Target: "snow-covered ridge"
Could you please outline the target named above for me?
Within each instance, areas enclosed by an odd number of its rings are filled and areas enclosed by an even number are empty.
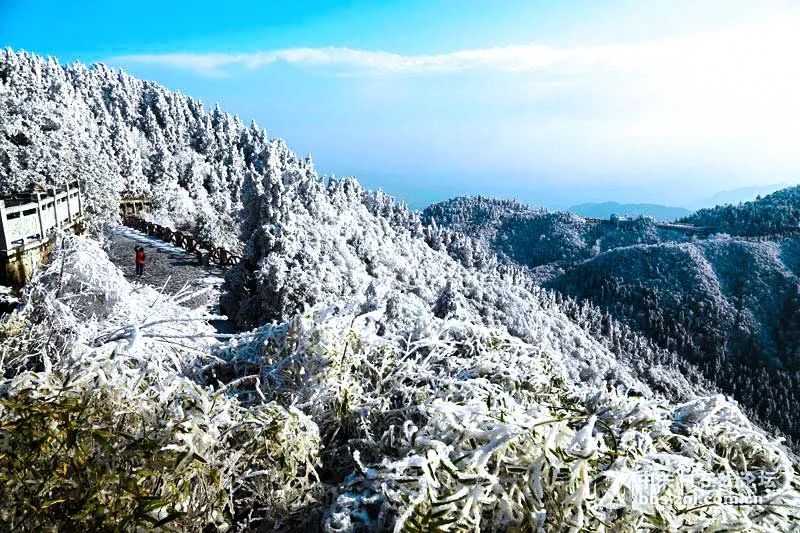
[[[779,190],[762,198],[736,205],[723,205],[712,208],[702,209],[682,220],[690,223],[701,225],[715,226],[719,232],[745,236],[772,235],[789,232],[797,233],[800,229],[800,187],[796,186]]]
[[[677,231],[672,231],[651,219],[643,218],[617,225],[608,223],[599,224],[570,212],[551,212],[541,209],[535,209],[515,201],[478,197],[459,197],[431,205],[423,213],[423,221],[428,222],[433,221],[442,226],[473,237],[477,240],[489,246],[504,258],[512,262],[533,268],[565,263],[588,259],[604,251],[637,244],[652,244],[668,241],[684,241],[688,238]]]

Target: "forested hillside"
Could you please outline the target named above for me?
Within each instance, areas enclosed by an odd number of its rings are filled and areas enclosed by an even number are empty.
[[[487,241],[447,228],[377,192],[365,190],[353,179],[325,179],[257,126],[248,127],[218,110],[207,113],[193,100],[102,67],[69,66],[6,50],[0,61],[2,186],[8,191],[81,176],[92,206],[87,236],[56,234],[53,254],[21,294],[22,305],[0,324],[0,530],[324,531],[328,532],[485,530],[494,531],[790,530],[800,524],[796,458],[681,360],[595,307],[538,287],[526,268],[509,263],[513,253],[528,253],[510,242],[499,258]],[[96,241],[117,215],[116,200],[124,193],[147,194],[160,206],[155,216],[195,227],[207,237],[235,242],[245,259],[227,272],[220,306],[240,330],[220,335],[208,323],[222,318],[209,308],[189,309],[194,294],[172,295],[124,277]],[[578,229],[581,220],[569,216],[533,222],[541,231],[560,231],[581,258],[594,234]],[[661,238],[609,226],[591,256],[601,257],[611,242]],[[502,204],[523,217],[530,215],[518,204]],[[528,222],[522,217],[510,227],[522,232]],[[490,214],[504,233],[501,216]]]
[[[718,232],[747,236],[771,235],[789,232],[800,232],[800,187],[790,187],[778,191],[757,200],[734,205],[730,204],[701,210],[683,220],[689,223],[704,226],[714,226]]]
[[[539,212],[515,203],[511,211],[507,202],[480,198],[454,200],[430,207],[425,213],[444,225],[474,235],[513,262],[532,267],[541,283],[564,294],[599,306],[666,349],[678,353],[698,367],[706,377],[737,399],[766,423],[797,439],[800,429],[793,412],[780,406],[793,405],[800,397],[800,237],[777,235],[767,238],[739,238],[721,235],[700,239],[656,227],[646,218],[621,226],[593,224],[572,214]],[[786,189],[757,202],[705,211],[684,222],[727,228],[733,234],[744,235],[772,231],[788,226],[800,204],[796,189]]]
[[[652,219],[642,217],[615,224],[590,221],[571,213],[534,209],[514,201],[492,199],[481,197],[461,197],[430,205],[423,213],[423,220],[428,223],[435,223],[472,236],[514,262],[531,268],[563,262],[569,263],[590,258],[610,249],[637,244],[653,244],[661,242],[686,240],[682,233],[658,228]]]
[[[690,243],[630,247],[611,251],[576,266],[546,284],[566,294],[592,302],[641,331],[667,349],[681,354],[696,365],[725,392],[734,396],[761,418],[796,439],[800,433],[800,425],[793,411],[782,407],[800,402],[800,283],[796,268],[797,239],[780,239],[768,242],[748,242],[726,237]],[[788,257],[795,261],[792,269],[783,259]]]
[[[313,164],[294,155],[280,139],[269,139],[265,131],[254,124],[247,128],[238,118],[215,108],[208,112],[199,101],[101,65],[88,68],[79,64],[63,67],[57,61],[7,49],[0,51],[0,178],[0,188],[7,191],[25,191],[35,184],[52,186],[79,179],[85,190],[87,208],[95,220],[113,219],[121,195],[148,195],[159,203],[156,215],[163,223],[191,225],[202,237],[236,247],[240,230],[236,216],[251,195],[258,194],[262,177],[291,170],[314,173]]]

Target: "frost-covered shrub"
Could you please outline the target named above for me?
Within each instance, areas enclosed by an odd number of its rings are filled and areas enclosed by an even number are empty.
[[[326,479],[339,482],[338,492],[324,523],[326,532],[390,530],[407,531],[488,530],[563,531],[722,530],[788,530],[800,520],[796,512],[800,498],[793,460],[785,450],[752,425],[735,405],[717,395],[676,404],[659,397],[644,397],[622,388],[589,388],[569,376],[562,355],[491,329],[459,320],[427,319],[412,331],[399,331],[382,322],[381,310],[353,315],[353,309],[323,308],[282,325],[262,327],[249,342],[236,342],[221,356],[247,359],[260,365],[261,391],[266,397],[296,406],[317,422],[325,451],[321,471]]]
[[[0,390],[0,529],[104,529],[120,526],[123,531],[157,527],[159,523],[181,531],[200,531],[209,526],[227,529],[305,520],[299,512],[318,496],[319,432],[314,422],[300,411],[270,401],[248,406],[236,399],[237,383],[204,377],[217,361],[210,352],[217,343],[203,313],[181,307],[178,303],[185,295],[167,296],[147,286],[129,284],[93,242],[74,236],[63,236],[56,245],[50,265],[35,276],[24,295],[25,307],[7,321],[2,329],[3,347],[20,346],[28,357],[4,357]]]
[[[86,239],[78,239],[65,233],[59,233],[57,237],[58,242],[49,267],[35,272],[35,281],[26,288],[25,299],[34,303],[36,307],[44,309],[57,302],[67,302],[68,309],[62,309],[73,315],[76,321],[94,320],[106,320],[115,314],[121,306],[129,305],[134,289],[125,279],[123,273],[108,260],[102,260],[105,254],[101,246],[97,241]]]
[[[179,383],[170,391],[121,389],[118,383],[97,384],[100,377],[114,381],[115,376],[86,373],[77,378],[59,373],[28,373],[2,386],[0,405],[0,493],[3,497],[0,518],[3,529],[133,529],[167,526],[185,531],[198,531],[211,523],[223,528],[236,515],[286,512],[307,487],[295,477],[308,475],[315,454],[313,429],[302,416],[272,404],[245,412],[225,400],[217,401],[189,382]],[[295,446],[307,437],[310,448]]]

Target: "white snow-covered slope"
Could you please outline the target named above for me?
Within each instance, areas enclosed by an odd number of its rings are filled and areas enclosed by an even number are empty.
[[[565,333],[526,340],[451,313],[441,318],[421,307],[412,324],[406,313],[416,302],[400,292],[394,299],[371,293],[334,305],[318,305],[287,320],[239,334],[220,345],[202,318],[148,287],[128,283],[92,241],[67,236],[58,245],[51,265],[34,279],[25,296],[28,304],[1,328],[5,355],[11,345],[30,356],[3,358],[0,446],[14,455],[0,455],[0,476],[6,497],[0,508],[0,523],[10,527],[84,527],[128,519],[132,525],[163,522],[184,530],[272,527],[288,531],[323,528],[327,531],[509,529],[581,531],[708,530],[787,531],[799,525],[795,510],[800,501],[793,457],[748,421],[734,404],[716,395],[677,403],[655,395],[636,382],[605,384],[575,374],[572,347],[601,362],[607,357],[594,341],[547,308],[534,309],[541,316],[533,327]],[[81,470],[19,469],[19,462],[36,465],[78,456]],[[74,445],[31,448],[30,435],[70,436]],[[42,426],[29,413],[44,409],[55,417]],[[88,504],[107,509],[100,517],[84,513]],[[35,516],[25,513],[26,503],[45,507]],[[32,482],[47,488],[34,496],[25,488]]]

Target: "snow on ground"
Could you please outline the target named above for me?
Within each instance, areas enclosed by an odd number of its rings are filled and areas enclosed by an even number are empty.
[[[193,293],[205,290],[202,294],[181,302],[186,307],[204,307],[215,313],[217,308],[220,288],[224,280],[224,269],[214,265],[200,266],[193,255],[178,247],[124,226],[116,226],[109,230],[106,246],[106,251],[112,261],[123,273],[127,279],[144,283],[170,294],[175,294],[179,291],[189,291]],[[135,276],[134,251],[135,246],[143,246],[146,254],[146,262],[143,276],[139,277]]]

